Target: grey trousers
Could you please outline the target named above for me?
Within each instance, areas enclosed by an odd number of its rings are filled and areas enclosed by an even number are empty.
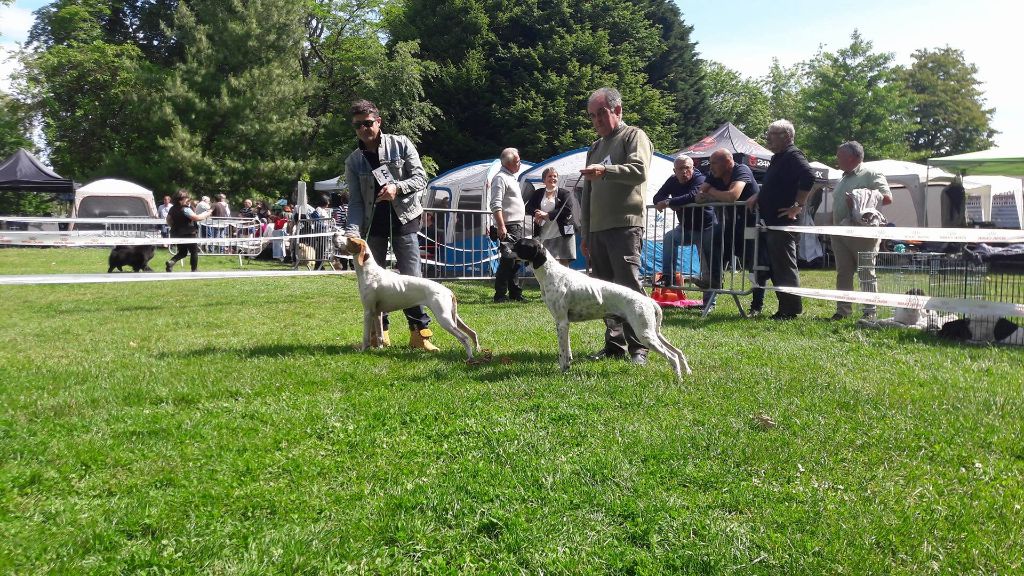
[[[416,233],[405,235],[397,235],[390,239],[397,261],[399,273],[403,275],[422,277],[419,245]],[[367,236],[366,242],[375,261],[382,267],[387,267],[386,259],[389,236]],[[428,326],[430,319],[421,306],[417,305],[403,310],[407,319],[411,330],[419,330]],[[386,331],[389,327],[388,314],[383,314],[383,327]]]
[[[588,246],[591,265],[594,277],[618,284],[645,295],[639,276],[642,228],[638,227],[624,227],[589,233]],[[647,355],[647,350],[637,338],[632,328],[619,317],[615,316],[606,317],[605,349],[609,354],[620,355],[627,353]]]

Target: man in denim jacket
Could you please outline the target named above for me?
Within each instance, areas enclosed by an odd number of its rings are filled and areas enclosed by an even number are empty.
[[[359,141],[358,146],[347,158],[345,172],[349,193],[347,235],[355,237],[363,236],[376,262],[386,267],[386,257],[389,240],[396,258],[400,274],[421,277],[420,251],[417,236],[421,223],[422,207],[418,196],[426,187],[427,178],[416,149],[406,136],[381,133],[381,116],[375,105],[367,100],[358,100],[351,105],[350,116]],[[429,341],[432,333],[428,326],[430,319],[419,305],[404,310],[411,331],[410,347],[434,352],[439,350]],[[385,345],[390,345],[388,314],[383,317],[383,338]]]

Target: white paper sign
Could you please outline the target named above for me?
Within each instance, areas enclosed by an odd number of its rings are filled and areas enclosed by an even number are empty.
[[[395,181],[388,169],[386,165],[382,165],[374,170],[372,172],[378,185],[383,186],[396,182]]]
[[[607,155],[600,163],[603,165],[607,166],[612,164],[612,162],[610,156],[611,155]]]

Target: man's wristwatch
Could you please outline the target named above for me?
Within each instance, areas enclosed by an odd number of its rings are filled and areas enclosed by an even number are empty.
[[[803,208],[804,206],[805,205],[798,203],[800,202],[794,202],[791,208]]]

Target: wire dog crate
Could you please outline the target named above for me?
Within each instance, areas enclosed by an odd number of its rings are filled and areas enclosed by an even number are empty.
[[[862,252],[858,255],[858,272],[872,268],[872,257],[875,257],[874,268],[877,278],[878,292],[902,294],[908,293],[912,290],[920,290],[925,296],[976,299],[986,299],[985,281],[988,270],[987,264],[974,262],[959,254],[882,252],[878,253]],[[866,280],[861,280],[862,290],[867,289]]]
[[[995,265],[971,252],[966,250],[954,254],[934,253],[861,252],[858,256],[858,272],[874,267],[879,292],[901,294],[919,290],[924,296],[982,300],[993,302],[1024,303],[1024,264],[1018,263],[1009,266],[1004,264]],[[1024,323],[1020,317],[1006,319],[1020,326]],[[869,280],[864,280],[862,275],[861,286],[862,290],[868,289]],[[1010,343],[1023,344],[1015,341]]]

